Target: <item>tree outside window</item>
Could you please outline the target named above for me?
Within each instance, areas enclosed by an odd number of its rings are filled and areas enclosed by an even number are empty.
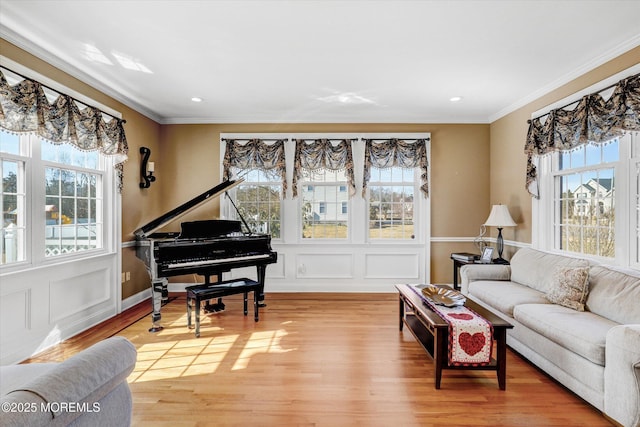
[[[414,218],[414,193],[415,189],[414,170],[394,167],[385,169],[377,168],[371,168],[371,179],[369,185],[369,237],[373,239],[415,239]]]
[[[244,181],[234,191],[238,210],[249,226],[252,232],[263,234],[269,234],[275,239],[281,238],[281,200],[282,186],[280,177],[273,171],[264,171],[255,169],[248,171],[235,171],[239,174],[244,174]]]

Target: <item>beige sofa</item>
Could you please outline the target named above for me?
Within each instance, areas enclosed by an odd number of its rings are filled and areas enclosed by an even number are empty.
[[[112,337],[98,343],[60,363],[40,363],[0,366],[0,423],[3,427],[26,426],[32,427],[45,426],[105,426],[122,427],[131,425],[132,399],[127,378],[134,368],[137,356],[136,348],[124,337]]]
[[[512,256],[511,265],[466,265],[461,270],[461,292],[509,320],[515,327],[508,332],[507,343],[512,348],[616,422],[626,427],[640,427],[640,272],[591,263],[586,260],[524,248]]]

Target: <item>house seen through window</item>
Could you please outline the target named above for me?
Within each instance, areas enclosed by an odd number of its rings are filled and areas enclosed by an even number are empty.
[[[314,171],[304,170],[303,175],[301,202],[302,239],[348,239],[348,195],[346,184],[347,179],[344,171],[335,171],[323,169]]]

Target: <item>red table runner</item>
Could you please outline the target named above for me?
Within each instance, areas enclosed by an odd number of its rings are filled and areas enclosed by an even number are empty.
[[[422,300],[427,305],[448,323],[449,327],[448,341],[448,351],[449,365],[456,366],[479,366],[489,364],[491,360],[493,329],[491,323],[472,310],[464,306],[449,307],[435,304],[423,295],[421,291],[414,285],[408,285]]]

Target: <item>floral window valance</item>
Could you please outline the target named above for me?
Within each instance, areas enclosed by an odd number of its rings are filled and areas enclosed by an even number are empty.
[[[429,194],[428,171],[428,163],[426,145],[427,139],[418,139],[412,142],[396,139],[385,140],[381,142],[371,139],[365,139],[365,158],[363,184],[362,194],[364,198],[370,175],[371,167],[382,168],[398,167],[403,168],[414,168],[419,167],[421,171],[421,183],[420,190],[427,198]]]
[[[243,140],[223,139],[226,143],[226,148],[223,163],[223,180],[229,180],[232,176],[232,168],[244,169],[245,170],[256,169],[264,171],[273,171],[281,177],[283,188],[283,195],[286,194],[287,187],[285,167],[285,159],[284,140],[280,139],[270,143],[265,140],[257,139]]]
[[[622,135],[626,132],[640,130],[640,73],[619,81],[613,88],[613,92],[607,101],[598,93],[587,95],[580,99],[574,109],[568,110],[562,108],[553,110],[546,115],[529,121],[529,127],[524,151],[527,157],[526,188],[532,196],[539,198],[537,183],[537,170],[533,162],[533,156],[539,156],[558,151],[568,151],[588,143],[604,143]],[[546,121],[541,119],[546,116]]]
[[[293,197],[297,197],[297,182],[302,176],[303,170],[313,171],[324,169],[335,171],[345,170],[350,197],[355,194],[354,171],[354,167],[351,146],[353,140],[348,139],[340,140],[335,146],[331,139],[322,139],[310,140],[296,139],[295,160],[295,171],[293,175]]]
[[[49,88],[36,81],[25,78],[12,86],[8,83],[4,73],[0,69],[0,127],[8,131],[18,133],[33,133],[55,144],[68,143],[84,151],[98,151],[104,155],[114,157],[118,174],[118,188],[122,191],[123,164],[128,158],[128,147],[123,126],[125,121],[111,116],[96,108],[81,103],[70,96],[53,91],[57,95],[51,103],[44,89]],[[109,116],[111,120],[105,120],[105,115]],[[79,104],[85,108],[80,108]]]

